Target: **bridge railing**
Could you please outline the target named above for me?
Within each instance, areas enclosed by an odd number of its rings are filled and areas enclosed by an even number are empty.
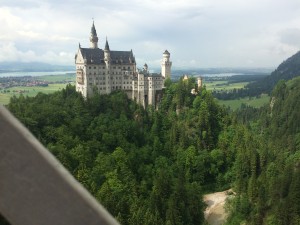
[[[13,225],[97,225],[101,224],[106,225],[117,225],[118,223],[88,192],[84,187],[75,180],[72,176],[50,152],[41,145],[33,135],[4,107],[0,105],[0,213]]]

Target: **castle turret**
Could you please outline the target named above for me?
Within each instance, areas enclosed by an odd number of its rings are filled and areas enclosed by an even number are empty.
[[[203,79],[204,78],[200,77],[198,79],[197,77],[197,82],[198,90],[200,90],[202,88],[203,84]]]
[[[109,45],[106,37],[106,41],[104,51],[104,59],[106,63],[109,63],[110,61],[110,50]]]
[[[164,53],[163,52],[163,57],[161,65],[161,73],[164,78],[171,78],[171,70],[172,62],[170,60],[170,54],[166,49]]]
[[[145,62],[143,70],[147,73],[148,73],[148,66]]]
[[[98,48],[98,39],[96,30],[94,24],[94,20],[92,26],[91,30],[90,43],[90,48]]]

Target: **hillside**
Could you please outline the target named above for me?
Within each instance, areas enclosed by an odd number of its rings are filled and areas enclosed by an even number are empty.
[[[217,148],[219,135],[228,122],[228,115],[224,109],[217,104],[211,93],[203,89],[195,96],[190,93],[191,88],[195,86],[195,79],[181,80],[176,83],[169,83],[158,111],[149,107],[147,110],[129,99],[124,92],[115,92],[110,95],[96,95],[86,100],[76,91],[74,86],[68,85],[64,90],[48,95],[40,93],[35,97],[13,97],[8,108],[52,152],[74,176],[80,182],[96,197],[121,224],[136,225],[140,224],[151,225],[157,224],[180,225],[202,224],[204,220],[204,210],[205,206],[202,200],[203,193],[228,188],[224,174],[227,168],[227,160],[223,151]]]
[[[256,90],[257,93],[270,93],[275,86],[279,80],[289,80],[300,75],[300,51],[294,55],[289,58],[280,64],[275,71],[274,71],[268,76],[262,79],[248,85],[247,88]]]
[[[258,97],[262,94],[267,94],[269,95],[277,83],[281,80],[285,80],[285,81],[293,79],[295,77],[300,76],[300,51],[289,58],[279,65],[275,71],[273,71],[270,75],[266,76],[261,76],[257,77],[255,81],[251,82],[242,89],[233,90],[229,91],[220,91],[222,92],[214,91],[213,96],[220,100],[230,100],[248,97]]]
[[[235,149],[235,156],[234,165],[231,170],[234,175],[234,189],[238,196],[231,202],[230,207],[232,213],[227,224],[255,224],[296,225],[300,224],[300,143],[300,76],[289,81],[280,81],[273,90],[271,104],[260,111],[255,117],[248,120],[244,118],[244,125],[240,124],[236,127],[238,140],[232,147]],[[253,113],[249,107],[249,113]]]
[[[235,114],[229,115],[226,109],[217,104],[211,93],[203,87],[196,96],[190,93],[191,88],[195,86],[195,79],[167,83],[165,92],[158,111],[150,108],[146,110],[132,101],[123,92],[115,92],[110,95],[96,95],[86,100],[76,91],[74,86],[69,85],[64,89],[53,94],[39,94],[34,97],[13,97],[8,107],[14,114],[63,164],[73,175],[80,182],[123,224],[134,225],[142,224],[191,225],[204,223],[204,213],[205,205],[202,200],[204,194],[232,188],[236,196],[230,200],[226,208],[230,210],[227,224],[278,224],[295,225],[300,223],[300,109],[300,77],[285,82],[280,80],[273,91],[271,104],[260,109],[244,108],[243,117]]]

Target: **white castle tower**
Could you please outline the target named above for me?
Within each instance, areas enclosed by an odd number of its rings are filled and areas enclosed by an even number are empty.
[[[164,78],[170,78],[171,76],[171,70],[172,62],[170,60],[170,54],[166,49],[165,52],[163,54],[163,59],[161,65],[161,73]]]

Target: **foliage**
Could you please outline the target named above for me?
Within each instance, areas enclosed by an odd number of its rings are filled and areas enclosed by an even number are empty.
[[[300,77],[287,82],[281,80],[273,90],[270,104],[258,109],[246,105],[229,116],[226,109],[218,105],[211,93],[204,88],[197,90],[194,79],[180,80],[176,83],[168,81],[158,111],[150,107],[145,109],[128,99],[125,93],[115,92],[110,95],[96,95],[86,100],[70,85],[61,91],[50,94],[39,94],[35,97],[13,97],[8,107],[33,133],[110,212],[123,224],[200,224],[204,223],[202,193],[217,190],[223,190],[232,187],[236,196],[231,198],[227,206],[230,212],[227,224],[299,224],[300,218],[300,116]],[[197,94],[191,94],[192,87],[196,89]]]
[[[191,89],[195,87],[195,79],[188,79],[173,83],[169,81],[159,110],[155,110],[150,107],[146,110],[127,98],[126,94],[122,92],[115,92],[110,95],[101,95],[97,94],[86,100],[70,85],[61,91],[50,94],[39,93],[36,97],[12,97],[8,107],[31,131],[94,196],[123,224],[201,224],[204,219],[203,214],[204,204],[202,200],[202,192],[224,187],[227,180],[223,176],[228,168],[227,161],[223,159],[224,155],[223,149],[218,147],[218,138],[224,128],[229,122],[226,110],[219,106],[210,93],[203,88],[195,95],[191,95]]]
[[[299,91],[300,85],[300,78],[296,78],[288,82],[280,81],[273,91],[272,95],[273,103],[264,109],[252,111],[251,107],[236,113],[236,120],[241,122],[235,125],[238,131],[233,137],[232,140],[235,150],[235,158],[232,172],[234,175],[234,189],[238,195],[231,203],[232,214],[229,218],[228,224],[238,224],[247,219],[247,224],[299,224],[300,210],[299,211],[300,169],[300,138],[300,119],[299,115],[300,109],[300,95]],[[247,117],[244,115],[252,115]]]

